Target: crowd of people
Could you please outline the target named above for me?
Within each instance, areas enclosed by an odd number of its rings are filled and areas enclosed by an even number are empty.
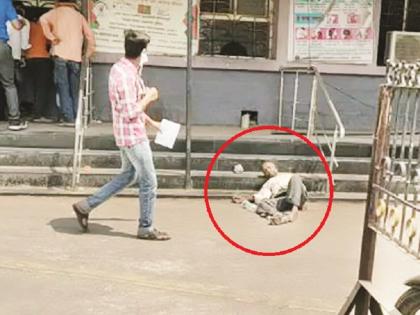
[[[57,0],[53,9],[26,7],[19,1],[4,0],[0,2],[0,87],[3,91],[3,101],[0,97],[0,105],[5,111],[5,118],[9,121],[9,130],[18,131],[26,129],[28,125],[24,118],[29,119],[34,122],[57,122],[63,126],[74,127],[77,114],[81,63],[83,58],[91,58],[95,50],[95,42],[93,33],[74,0]]]

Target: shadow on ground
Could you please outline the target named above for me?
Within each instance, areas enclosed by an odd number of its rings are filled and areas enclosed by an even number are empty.
[[[89,220],[89,234],[110,236],[113,237],[121,237],[133,239],[137,236],[125,233],[113,231],[113,228],[109,226],[101,224],[94,222],[101,221],[134,221],[136,220],[116,219],[110,218],[112,219],[95,219]],[[53,228],[55,232],[69,234],[73,235],[84,234],[81,230],[75,218],[58,218],[50,221],[48,224]]]

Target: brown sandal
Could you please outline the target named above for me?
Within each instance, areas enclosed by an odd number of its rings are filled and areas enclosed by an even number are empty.
[[[82,213],[78,208],[76,204],[74,204],[73,207],[73,209],[75,213],[79,224],[82,229],[83,232],[87,232],[88,230],[88,221],[89,215],[87,214]]]

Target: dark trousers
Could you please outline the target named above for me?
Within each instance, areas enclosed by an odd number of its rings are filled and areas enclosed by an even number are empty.
[[[54,80],[59,97],[60,109],[65,121],[68,122],[74,122],[77,116],[77,112],[79,97],[80,75],[81,64],[77,62],[62,59],[55,57],[54,60]]]
[[[44,117],[49,117],[52,111],[50,108],[51,100],[51,96],[53,88],[53,67],[51,59],[47,58],[35,58],[27,60],[25,81],[27,81],[28,86],[33,102],[34,107],[33,108],[34,112],[33,113],[35,118]]]
[[[20,116],[18,96],[17,90],[15,84],[15,76],[14,61],[12,56],[11,49],[6,43],[0,40],[0,83],[4,89],[8,110],[8,117],[9,121],[15,120],[19,120]]]

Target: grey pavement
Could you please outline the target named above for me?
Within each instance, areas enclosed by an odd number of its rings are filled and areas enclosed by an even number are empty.
[[[28,197],[0,196],[2,218],[0,250],[0,302],[2,314],[62,314],[276,314],[305,315],[336,314],[354,285],[357,275],[364,203],[335,202],[329,221],[321,233],[307,246],[292,254],[279,257],[257,257],[242,252],[228,244],[215,230],[207,215],[204,202],[199,199],[158,199],[156,221],[157,227],[171,233],[173,240],[160,243],[135,239],[138,211],[136,198],[114,198],[93,213],[90,224],[91,233],[81,234],[69,206],[78,199],[71,197]],[[310,235],[325,214],[326,202],[320,201],[311,203],[309,211],[301,213],[295,224],[273,227],[267,225],[265,221],[226,200],[212,200],[211,205],[218,223],[228,235],[240,244],[256,250],[278,251],[297,244]],[[398,294],[403,291],[402,281],[417,271],[418,263],[380,239],[377,261],[379,273],[374,276],[387,293]]]

